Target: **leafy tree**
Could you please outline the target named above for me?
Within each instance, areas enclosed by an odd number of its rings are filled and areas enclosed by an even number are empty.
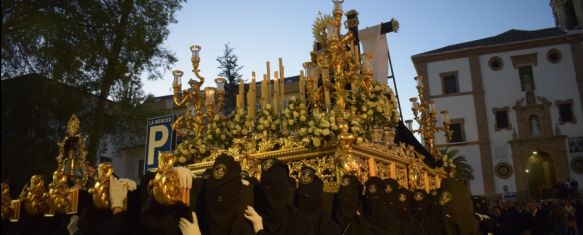
[[[230,47],[228,43],[225,46],[224,53],[216,59],[221,65],[217,67],[222,70],[218,75],[226,78],[225,91],[225,96],[224,109],[226,113],[230,113],[231,111],[235,110],[237,90],[237,87],[239,83],[239,79],[243,76],[238,72],[244,67],[238,65],[238,58],[233,52],[234,48]]]
[[[181,8],[181,3],[185,0],[113,0],[91,1],[39,1],[2,1],[2,79],[34,73],[70,84],[99,96],[94,108],[89,147],[89,160],[94,162],[100,138],[104,128],[106,105],[109,99],[133,103],[143,99],[141,78],[145,76],[150,79],[162,78],[160,67],[168,69],[176,60],[173,54],[161,46],[169,33],[167,26],[175,22],[174,13]]]
[[[458,155],[459,151],[454,149],[451,149],[451,150],[447,147],[444,148],[440,150],[440,152],[443,157],[447,156],[447,158],[452,160],[454,165],[455,165],[455,173],[454,177],[464,180],[470,180],[474,179],[473,171],[473,167],[471,165],[467,160],[465,156],[461,155]]]

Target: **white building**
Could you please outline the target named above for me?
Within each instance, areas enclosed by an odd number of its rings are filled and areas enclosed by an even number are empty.
[[[513,29],[495,36],[448,46],[412,56],[417,73],[424,77],[424,90],[435,102],[438,110],[448,109],[455,136],[448,142],[440,132],[435,135],[437,147],[450,146],[466,157],[473,167],[475,179],[470,181],[470,189],[473,195],[493,196],[508,193],[517,193],[519,197],[540,195],[541,187],[573,178],[583,184],[583,0],[556,1],[551,2],[558,27],[529,31]]]

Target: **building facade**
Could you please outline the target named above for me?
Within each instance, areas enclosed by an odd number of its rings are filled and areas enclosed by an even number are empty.
[[[412,60],[419,75],[424,77],[424,90],[436,104],[438,110],[448,109],[454,133],[452,140],[446,140],[441,132],[436,134],[436,146],[458,149],[460,155],[464,155],[473,166],[475,179],[469,183],[472,194],[492,196],[516,194],[520,197],[541,197],[544,189],[571,178],[583,182],[583,61],[583,24],[579,24],[583,17],[573,6],[580,5],[583,1],[568,1],[552,1],[551,6],[557,20],[557,27],[530,31],[513,29],[492,37],[448,46],[412,56]],[[567,17],[561,16],[566,12],[571,12]],[[560,7],[571,7],[567,11]]]

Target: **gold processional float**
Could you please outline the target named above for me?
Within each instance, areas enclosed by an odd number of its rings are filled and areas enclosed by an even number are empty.
[[[313,25],[314,48],[310,55],[311,59],[303,64],[305,71],[300,71],[299,96],[291,97],[284,103],[285,80],[283,62],[279,58],[279,71],[274,71],[272,81],[269,62],[266,63],[266,71],[260,84],[260,95],[256,93],[256,76],[254,71],[246,93],[243,80],[241,80],[236,98],[236,110],[226,117],[222,112],[225,95],[225,78],[215,78],[217,86],[200,89],[205,80],[199,69],[201,46],[191,46],[191,59],[195,78],[188,81],[190,89],[182,90],[181,83],[182,71],[174,70],[173,99],[175,105],[185,111],[172,126],[182,141],[173,152],[163,152],[159,154],[159,166],[155,177],[148,186],[150,192],[158,202],[164,205],[171,205],[179,201],[189,204],[189,192],[179,186],[178,176],[172,169],[176,162],[180,165],[185,165],[196,174],[200,175],[213,164],[215,158],[221,154],[229,154],[240,162],[245,173],[259,178],[263,159],[277,158],[287,163],[290,168],[290,176],[297,180],[301,179],[300,168],[305,165],[313,168],[324,182],[324,192],[334,192],[338,187],[342,174],[355,174],[364,182],[370,176],[396,179],[401,186],[411,190],[422,189],[429,191],[439,188],[442,179],[453,176],[456,168],[451,159],[442,158],[434,143],[434,133],[442,130],[451,139],[447,111],[442,111],[444,118],[443,126],[438,128],[436,111],[434,103],[424,96],[421,77],[417,77],[419,98],[411,98],[414,119],[419,125],[418,133],[423,137],[424,145],[439,167],[432,168],[424,163],[425,156],[406,143],[396,144],[394,140],[399,119],[396,97],[388,86],[373,80],[372,53],[361,53],[358,43],[354,38],[358,25],[357,11],[353,10],[346,13],[348,19],[343,23],[349,32],[341,33],[343,11],[342,0],[335,0],[332,14],[320,14]],[[17,199],[11,200],[8,185],[2,182],[2,218],[18,222],[22,202],[27,214],[50,217],[58,213],[76,214],[80,189],[92,194],[94,206],[109,210],[109,180],[114,171],[110,163],[101,163],[96,171],[86,161],[85,135],[79,133],[79,120],[74,114],[69,121],[66,137],[59,144],[58,167],[47,190],[42,175],[33,175]],[[398,31],[398,21],[392,20],[393,30]],[[260,97],[260,107],[256,106],[256,97]]]

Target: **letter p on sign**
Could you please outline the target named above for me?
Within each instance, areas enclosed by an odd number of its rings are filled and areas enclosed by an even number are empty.
[[[156,168],[158,167],[158,153],[165,151],[172,151],[174,146],[175,137],[175,133],[172,128],[172,124],[175,119],[174,115],[169,115],[153,118],[148,119],[147,130],[146,150],[146,154],[145,169]]]

